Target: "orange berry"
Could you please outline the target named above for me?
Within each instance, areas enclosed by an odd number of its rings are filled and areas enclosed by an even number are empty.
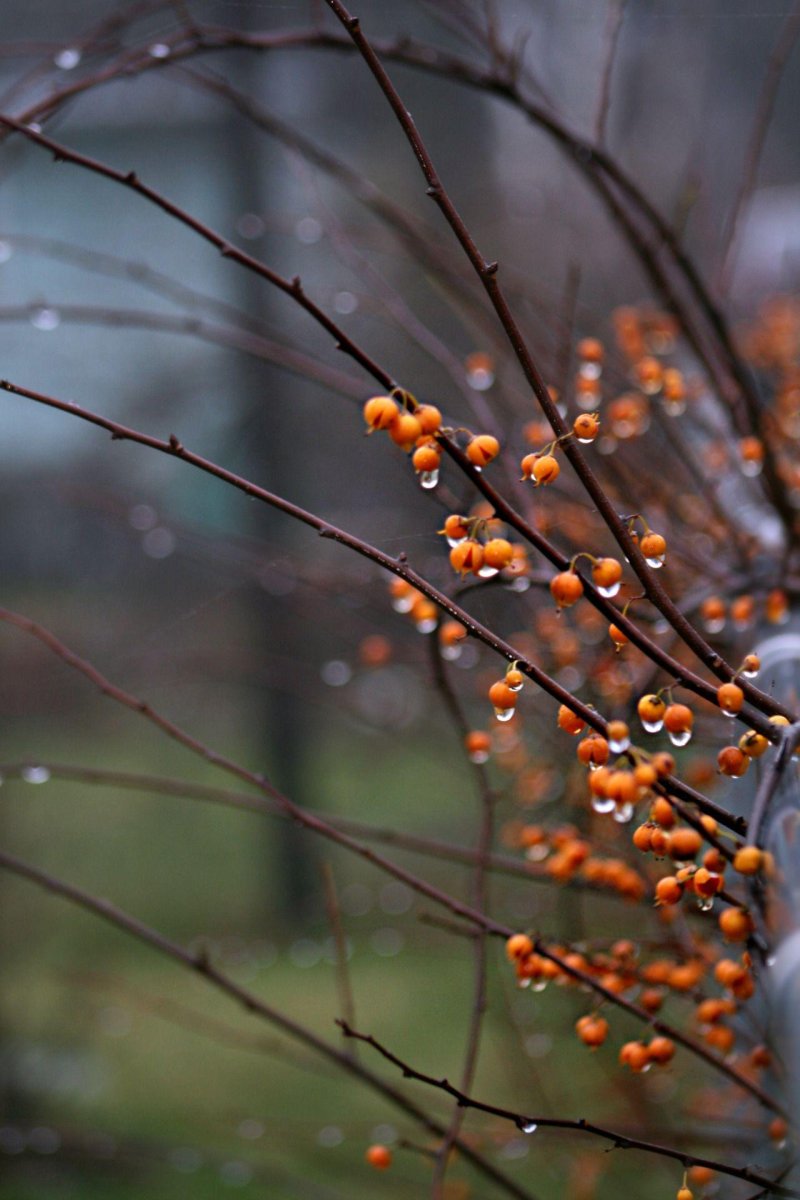
[[[648,1045],[648,1049],[651,1060],[660,1065],[664,1065],[670,1061],[673,1057],[676,1049],[675,1044],[671,1039],[665,1036],[660,1035],[653,1038]]]
[[[694,829],[687,826],[673,829],[669,837],[668,853],[672,859],[679,861],[687,861],[694,858],[702,846],[702,836]]]
[[[753,845],[742,846],[736,853],[733,862],[734,869],[741,874],[748,875],[754,875],[761,869],[763,862],[763,852],[757,847]]]
[[[771,623],[780,624],[786,619],[788,612],[788,599],[785,592],[779,589],[775,589],[768,594],[765,603],[765,615],[767,620]]]
[[[578,343],[577,350],[577,356],[587,362],[602,363],[604,356],[604,349],[602,343],[596,338],[588,337],[583,339]]]
[[[739,739],[738,748],[749,758],[758,758],[765,753],[768,748],[770,743],[766,737],[754,730],[749,730]]]
[[[587,1015],[578,1020],[575,1027],[579,1037],[584,1043],[594,1049],[602,1045],[606,1039],[609,1029],[608,1022],[602,1017],[595,1015]]]
[[[436,406],[428,404],[419,404],[415,410],[414,413],[421,426],[423,434],[428,435],[434,434],[440,429],[442,422],[442,415],[440,411]]]
[[[775,1117],[770,1123],[768,1127],[768,1134],[771,1140],[778,1142],[784,1141],[788,1133],[788,1126],[786,1121],[780,1117]]]
[[[514,555],[513,547],[510,542],[503,538],[492,538],[483,545],[484,565],[499,570],[503,569],[510,563]]]
[[[663,561],[666,551],[666,540],[662,535],[650,532],[644,535],[640,540],[639,547],[642,553],[647,560],[652,560],[651,565],[657,560]]]
[[[610,747],[614,753],[621,753],[628,746],[630,741],[629,734],[629,729],[626,723],[620,720],[613,720],[607,723],[607,735]]]
[[[657,988],[648,988],[643,990],[639,997],[639,1005],[649,1013],[654,1013],[660,1010],[663,1004],[664,997],[664,993]]]
[[[735,942],[746,940],[754,928],[753,920],[749,913],[742,908],[730,907],[721,913],[718,920],[720,929],[726,941]]]
[[[400,412],[388,428],[390,438],[398,445],[404,449],[409,449],[423,433],[420,423],[414,414],[407,412]]]
[[[718,769],[721,774],[732,777],[740,777],[745,774],[750,764],[750,759],[736,746],[731,745],[723,748],[719,753],[717,759]]]
[[[532,939],[526,934],[519,933],[511,936],[506,943],[506,953],[509,960],[514,961],[526,957],[532,953],[534,949],[534,945]]]
[[[455,620],[450,620],[445,622],[440,626],[439,633],[439,638],[441,643],[446,646],[451,647],[455,645],[466,638],[468,632],[465,626]]]
[[[733,1047],[735,1040],[735,1033],[733,1029],[728,1026],[720,1024],[714,1024],[704,1033],[703,1037],[706,1043],[724,1055],[728,1053]]]
[[[441,458],[441,452],[436,444],[426,444],[416,448],[412,456],[412,464],[416,473],[428,473],[439,469]]]
[[[676,1200],[694,1200],[693,1193],[686,1185],[681,1186],[676,1194]]]
[[[451,564],[456,571],[463,575],[467,573],[477,573],[483,565],[484,557],[483,547],[477,542],[473,540],[467,540],[459,543],[451,549],[449,557]]]
[[[639,763],[635,768],[633,774],[639,788],[650,789],[657,780],[657,773],[651,763]]]
[[[368,1164],[378,1170],[384,1170],[390,1167],[392,1160],[392,1154],[388,1147],[376,1144],[369,1147],[365,1154],[365,1158]]]
[[[491,748],[491,738],[485,731],[471,731],[465,736],[464,743],[464,747],[469,758],[474,762],[482,763],[487,761]]]
[[[688,1179],[693,1183],[703,1186],[707,1184],[713,1180],[715,1175],[714,1170],[703,1165],[697,1164],[689,1168],[687,1174]]]
[[[668,830],[674,828],[677,822],[675,811],[669,801],[664,797],[660,796],[656,798],[651,807],[650,814],[650,818],[663,828]]]
[[[637,705],[638,716],[647,730],[649,726],[659,726],[663,721],[667,706],[663,698],[655,694],[648,694],[641,697]],[[655,728],[649,731],[656,732]]]
[[[465,522],[465,517],[455,514],[451,514],[445,520],[443,529],[439,532],[454,541],[468,538],[469,534],[469,530]]]
[[[576,603],[583,594],[583,584],[579,576],[570,569],[554,576],[550,581],[550,591],[557,604],[561,608],[570,607]]]
[[[609,755],[608,741],[595,733],[593,733],[581,740],[576,749],[578,759],[585,765],[602,766],[607,762]]]
[[[600,421],[597,413],[582,413],[577,417],[573,423],[573,433],[579,441],[586,443],[593,441],[597,436],[600,426]]]
[[[560,705],[558,712],[558,726],[565,731],[574,735],[582,732],[586,726],[586,722],[565,705]]]
[[[718,688],[717,693],[717,701],[719,706],[726,715],[734,715],[741,710],[744,700],[744,694],[741,688],[734,683],[725,683]]]
[[[645,853],[649,851],[651,847],[651,840],[653,829],[653,825],[646,823],[637,827],[632,836],[632,840],[637,849]]]
[[[497,439],[491,435],[484,434],[473,437],[466,447],[466,456],[472,464],[480,469],[487,465],[499,454],[500,445]]]
[[[693,712],[688,706],[678,703],[674,703],[667,706],[664,713],[664,725],[669,733],[679,736],[691,731],[693,726]]]
[[[618,584],[622,577],[622,567],[618,560],[610,557],[597,559],[592,568],[592,576],[594,584],[601,590],[611,590]]]
[[[609,625],[608,633],[611,639],[614,643],[618,650],[629,641],[627,635],[615,624],[613,623]]]
[[[621,1049],[619,1055],[619,1060],[622,1065],[626,1065],[633,1071],[638,1073],[644,1070],[645,1067],[649,1065],[650,1059],[648,1048],[641,1042],[632,1041],[624,1044]]]
[[[364,419],[370,431],[384,430],[390,427],[400,414],[399,405],[389,396],[376,396],[367,401],[363,408]]]
[[[650,851],[660,858],[666,855],[669,843],[669,834],[662,828],[655,826],[652,830],[650,840]]]
[[[507,685],[505,681],[497,681],[489,688],[488,697],[490,702],[495,709],[506,710],[515,708],[517,704],[518,698],[515,692]]]
[[[558,462],[553,455],[537,456],[533,466],[532,475],[536,485],[546,485],[555,481],[560,473],[560,467]]]
[[[672,876],[666,876],[659,880],[655,889],[656,905],[672,905],[680,902],[683,892],[683,888],[676,878]]]
[[[662,778],[670,775],[674,773],[676,764],[672,754],[664,750],[653,755],[651,759],[651,763],[657,772],[658,776]]]

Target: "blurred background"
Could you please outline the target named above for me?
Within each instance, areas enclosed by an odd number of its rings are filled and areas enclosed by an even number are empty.
[[[0,436],[4,606],[39,621],[108,677],[222,753],[269,777],[298,802],[336,816],[471,846],[481,820],[472,777],[433,684],[429,643],[388,603],[387,577],[371,565],[197,471],[4,392]],[[34,0],[4,13],[0,110],[16,116],[127,53],[148,55],[157,67],[78,93],[42,123],[51,137],[140,178],[235,243],[290,277],[414,393],[441,406],[451,423],[516,429],[536,415],[376,85],[353,55],[321,50],[213,51],[170,65],[171,41],[187,20],[251,33],[334,25],[323,4],[195,1],[130,5]],[[72,401],[163,439],[173,432],[189,447],[353,532],[440,582],[449,578],[438,529],[461,484],[427,495],[389,440],[363,439],[360,406],[374,386],[297,307],[143,200],[13,137],[3,140],[0,174],[0,374],[16,384]],[[3,625],[0,689],[3,723],[2,841],[8,850],[119,905],[186,946],[206,949],[233,978],[337,1045],[337,926],[345,939],[357,1023],[434,1073],[458,1072],[472,996],[469,942],[425,921],[431,910],[403,885],[284,822],[169,792],[169,780],[225,788],[230,781],[109,700],[22,631]],[[376,1097],[112,928],[20,880],[0,877],[4,993],[0,1013],[0,1195],[5,1199],[219,1196],[229,1190],[287,1198],[404,1195],[430,1178],[424,1154],[404,1153],[385,1177],[361,1167],[366,1145],[427,1138]],[[486,68],[486,19],[521,56],[532,100],[592,141],[609,38],[617,35],[605,131],[606,145],[681,237],[733,320],[752,315],[763,295],[797,288],[800,72],[791,56],[780,83],[755,187],[727,260],[723,252],[765,76],[790,6],[739,2],[611,4],[558,0],[530,5],[401,1],[358,6],[368,33],[392,41],[405,34]],[[547,379],[560,380],[566,331],[608,338],[614,307],[648,301],[651,287],[589,185],[578,160],[501,99],[403,64],[391,69],[446,183],[486,256],[497,259]],[[581,1111],[626,1126],[642,1105],[607,1061],[572,1047],[580,1000],[550,991],[537,997],[515,991],[490,949],[490,1002],[476,1091],[550,1112]],[[541,1142],[482,1124],[479,1146],[505,1173],[544,1196],[610,1195],[632,1166],[551,1135]],[[497,875],[491,905],[501,918],[575,938],[585,926],[585,896]],[[526,784],[499,785],[501,823],[519,820],[529,802],[545,813],[567,793],[554,734],[533,730],[538,758]],[[486,722],[479,682],[493,671],[490,655],[469,645],[448,670],[471,720]],[[526,595],[497,590],[475,600],[473,611],[505,632],[529,629]],[[647,1111],[679,1140],[690,1132],[672,1112],[680,1081],[665,1074],[645,1081]],[[470,894],[467,870],[395,847],[386,853],[461,896]],[[592,896],[593,925],[617,936],[642,927],[637,909]],[[375,214],[381,204],[404,216],[427,258]],[[449,1174],[452,1198],[466,1196],[475,1179],[460,1161]],[[354,196],[351,173],[375,187],[372,209]],[[655,1162],[647,1176],[672,1188],[674,1171]],[[580,662],[562,664],[565,686],[581,686]],[[158,776],[160,791],[114,774]],[[246,96],[261,122],[246,119],[233,96]],[[446,1120],[448,1105],[414,1093]],[[731,1137],[723,1120],[706,1144]]]

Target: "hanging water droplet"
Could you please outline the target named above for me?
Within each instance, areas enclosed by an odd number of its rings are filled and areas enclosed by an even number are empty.
[[[627,736],[621,739],[609,739],[609,748],[613,754],[620,754],[625,752],[630,746],[630,738]]]
[[[612,598],[617,595],[620,590],[621,582],[617,582],[609,587],[598,587],[599,594],[605,598]]]
[[[518,1122],[518,1126],[521,1131],[526,1134],[531,1134],[535,1133],[538,1127],[537,1123],[526,1119],[520,1119]]]
[[[415,598],[412,594],[411,596],[401,596],[395,597],[392,601],[392,607],[395,612],[402,614],[407,614],[413,607],[415,602]]]
[[[602,367],[600,363],[592,361],[583,361],[579,367],[579,374],[584,378],[594,380],[600,378],[602,371]]]
[[[758,670],[742,670],[740,673],[742,677],[749,679],[756,678],[758,674]]]
[[[701,912],[708,912],[712,910],[714,905],[714,896],[710,897],[703,897],[698,900],[698,907]]]
[[[538,979],[532,983],[532,990],[537,993],[541,993],[546,989],[548,980],[543,979]]]
[[[48,768],[41,766],[28,766],[21,769],[21,778],[27,782],[33,784],[44,784],[50,780],[51,774]]]
[[[506,722],[512,719],[515,713],[515,708],[507,708],[503,709],[495,708],[494,710],[497,720],[501,722]]]
[[[461,656],[463,647],[457,643],[455,644],[442,646],[440,652],[442,658],[446,661],[455,661]]]
[[[475,764],[482,765],[489,761],[489,752],[486,750],[476,750],[468,755],[470,761]]]
[[[484,566],[479,569],[478,574],[479,578],[491,578],[498,574],[498,568],[488,566]]]
[[[703,623],[705,631],[710,634],[715,634],[721,632],[725,625],[725,617],[723,616],[718,618],[706,619]]]
[[[446,540],[450,548],[453,548],[467,540],[467,536],[465,534],[463,537],[455,538],[447,537]]]
[[[517,593],[522,593],[526,592],[531,588],[531,580],[525,576],[518,576],[506,585],[508,590]]]
[[[625,824],[630,822],[634,814],[634,805],[630,802],[626,802],[619,807],[615,807],[613,818],[617,823]]]
[[[754,478],[761,474],[763,467],[763,463],[758,460],[752,460],[748,459],[743,461],[741,465],[742,474],[746,477],[750,478]]]
[[[149,48],[149,52],[150,56],[156,59],[163,59],[169,56],[170,52],[170,47],[164,43],[154,43]]]
[[[646,721],[642,719],[641,722],[643,729],[648,733],[659,733],[664,725],[663,718],[655,721]]]
[[[73,46],[62,50],[57,53],[54,58],[54,62],[56,66],[63,70],[71,70],[78,66],[81,60],[81,51]]]
[[[60,317],[58,313],[55,309],[47,307],[40,307],[35,310],[31,317],[31,322],[34,327],[42,331],[51,331],[57,328],[60,323]]]
[[[516,693],[522,691],[524,684],[524,680],[516,684],[512,684],[508,682],[508,679],[506,679],[506,685],[509,689],[511,691]]]
[[[683,414],[686,409],[686,404],[684,400],[664,399],[663,406],[665,413],[671,417],[677,417]]]
[[[583,438],[577,437],[577,441],[582,444],[590,444],[596,439],[592,438]]]
[[[677,747],[682,747],[688,744],[692,736],[692,730],[680,730],[678,731],[668,731],[669,738],[673,745]]]
[[[431,617],[429,618],[423,618],[415,623],[415,627],[419,633],[428,634],[434,631],[437,626],[437,617]]]
[[[421,487],[426,490],[432,490],[437,486],[439,479],[439,470],[438,468],[431,471],[421,472],[419,478]]]
[[[659,556],[647,557],[645,560],[648,566],[654,569],[658,569],[664,565],[666,555],[657,555]]]
[[[530,978],[522,978],[517,980],[517,987],[520,989],[527,989],[531,987],[532,982]]]
[[[594,812],[603,815],[611,812],[616,807],[614,799],[602,796],[593,795],[591,801],[591,806]]]
[[[724,715],[732,718],[737,715],[737,711],[727,709],[723,707],[721,711]]]

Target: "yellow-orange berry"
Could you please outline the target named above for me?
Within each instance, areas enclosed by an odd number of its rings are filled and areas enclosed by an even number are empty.
[[[586,1015],[578,1020],[575,1027],[579,1037],[584,1043],[594,1049],[602,1045],[606,1039],[609,1029],[608,1022],[602,1017],[595,1015]]]
[[[512,560],[514,553],[511,543],[504,538],[492,538],[483,545],[484,565],[497,570],[505,568]]]
[[[621,1049],[619,1055],[619,1060],[622,1065],[626,1065],[633,1071],[638,1073],[644,1070],[650,1064],[650,1057],[648,1049],[643,1043],[632,1041],[624,1044]]]
[[[702,846],[702,837],[695,829],[688,827],[674,828],[669,837],[668,853],[672,859],[679,861],[687,861],[694,858]]]
[[[718,921],[720,929],[726,941],[733,942],[744,941],[752,933],[754,926],[752,918],[746,910],[732,906],[721,913]]]
[[[656,564],[660,565],[664,558],[666,551],[666,540],[662,535],[650,532],[644,535],[640,541],[640,549],[642,553],[651,566]]]
[[[389,436],[395,443],[405,449],[411,448],[422,433],[422,429],[420,423],[414,414],[407,412],[400,412],[396,418],[388,427]]]
[[[429,473],[438,469],[441,461],[441,450],[434,444],[426,444],[416,448],[412,456],[412,464],[416,473]]]
[[[754,875],[761,869],[763,862],[763,852],[757,846],[751,845],[741,847],[736,853],[733,862],[734,869],[741,874],[748,875]]]
[[[367,401],[363,408],[364,419],[370,431],[388,429],[398,417],[400,412],[398,404],[389,396],[376,396]]]
[[[717,701],[719,706],[726,715],[734,715],[741,710],[744,700],[744,694],[741,688],[734,683],[725,683],[720,686],[717,691]]]
[[[506,954],[509,960],[513,961],[524,958],[533,953],[534,947],[532,939],[526,934],[519,933],[511,936],[506,943]]]
[[[490,702],[495,709],[506,710],[515,708],[518,700],[516,693],[507,685],[505,681],[497,681],[489,688],[488,697]]]
[[[466,540],[459,543],[451,549],[449,557],[452,567],[462,575],[468,573],[476,573],[481,569],[484,559],[483,547],[477,542],[473,540]]]
[[[574,735],[582,732],[586,725],[585,721],[565,705],[560,705],[558,712],[558,726],[565,731]]]
[[[464,745],[467,755],[473,762],[482,763],[486,762],[489,756],[491,748],[491,738],[485,731],[471,731],[464,737]]]
[[[576,603],[583,594],[583,584],[579,576],[572,571],[568,570],[558,574],[552,578],[549,585],[551,593],[557,604],[561,608],[570,607]]]
[[[664,713],[664,725],[668,732],[674,735],[680,736],[692,731],[693,723],[693,712],[688,706],[678,703],[674,703],[667,706]]]
[[[670,1061],[674,1056],[676,1047],[674,1042],[669,1038],[662,1035],[658,1035],[651,1039],[648,1045],[648,1049],[651,1060],[660,1065],[664,1065]]]
[[[429,435],[435,434],[440,428],[442,423],[442,415],[440,411],[436,406],[429,404],[419,404],[413,413],[421,425],[423,435]]]
[[[622,577],[622,567],[618,560],[610,557],[605,557],[597,560],[592,567],[592,577],[595,584],[600,590],[608,593],[615,589]]]
[[[769,742],[766,737],[754,730],[750,730],[741,736],[738,743],[738,747],[748,758],[759,758],[769,748]]]
[[[491,435],[483,434],[473,437],[466,447],[466,456],[473,465],[479,468],[485,467],[499,454],[500,448],[498,440]]]
[[[683,888],[676,878],[672,876],[666,876],[659,880],[655,889],[656,905],[670,905],[677,904],[681,899],[683,892]]]
[[[597,413],[582,413],[577,417],[573,423],[573,433],[578,440],[584,443],[588,443],[594,441],[598,434],[600,426],[600,420]]]
[[[646,730],[656,732],[663,722],[667,706],[663,698],[655,694],[648,694],[641,697],[637,705],[637,711],[640,719]]]

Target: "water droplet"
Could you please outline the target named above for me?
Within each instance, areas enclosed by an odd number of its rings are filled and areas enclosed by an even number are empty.
[[[392,601],[392,607],[395,612],[402,614],[406,614],[410,612],[414,605],[416,598],[412,595],[405,595],[396,597]]]
[[[594,380],[600,378],[602,371],[602,367],[600,363],[591,361],[585,361],[580,364],[579,373],[583,378]]]
[[[76,48],[70,47],[62,50],[57,53],[54,58],[54,62],[56,66],[63,70],[71,70],[78,66],[81,60],[81,51]]]
[[[612,818],[618,823],[625,824],[630,822],[634,814],[634,804],[627,802],[619,807],[615,807],[615,811]]]
[[[156,59],[164,59],[168,57],[170,53],[170,47],[164,43],[154,43],[149,48],[149,52],[150,56]]]
[[[714,634],[721,632],[725,625],[725,620],[724,616],[719,618],[711,619],[704,621],[704,628],[707,633]]]
[[[758,674],[757,670],[748,671],[743,669],[741,672],[742,677],[749,679],[756,678]]]
[[[527,850],[525,856],[528,861],[535,862],[541,862],[546,858],[549,852],[549,848],[546,842],[531,846]]]
[[[537,1123],[526,1119],[521,1118],[518,1122],[518,1126],[521,1131],[526,1134],[531,1134],[535,1133],[538,1127]]]
[[[612,739],[609,740],[609,748],[613,754],[620,754],[625,752],[630,746],[630,737],[624,737],[626,738],[616,740]]]
[[[714,897],[706,897],[698,899],[698,907],[701,912],[708,912],[712,910],[714,905]]]
[[[591,806],[594,812],[603,815],[611,812],[615,807],[615,803],[614,799],[602,796],[597,796],[593,795],[591,801]]]
[[[456,661],[461,655],[463,651],[463,647],[459,644],[441,646],[440,654],[445,661]]]
[[[343,315],[350,315],[356,311],[359,305],[358,297],[348,290],[343,290],[336,293],[333,301],[333,305],[336,312]]]
[[[476,750],[469,754],[469,760],[473,763],[479,765],[485,764],[489,759],[489,752],[485,750]]]
[[[656,733],[660,732],[664,724],[663,719],[653,721],[649,721],[641,720],[642,728],[648,733]]]
[[[490,566],[482,566],[478,572],[478,577],[486,579],[491,578],[498,574],[498,569]]]
[[[598,396],[593,392],[586,393],[578,392],[575,397],[576,406],[582,411],[587,412],[591,412],[596,410],[598,406]]]
[[[31,324],[36,328],[42,331],[51,331],[57,328],[60,324],[60,316],[56,310],[48,307],[40,307],[35,310],[31,317]]]
[[[525,576],[518,576],[505,586],[508,588],[506,589],[516,593],[525,593],[531,588],[531,580]]]
[[[449,547],[453,548],[467,540],[466,534],[464,537],[456,538],[447,537],[446,539]]]
[[[541,993],[546,989],[548,980],[540,979],[542,980],[536,980],[532,982],[532,990],[537,993]]]
[[[658,569],[663,566],[665,559],[665,555],[658,555],[660,556],[647,557],[645,560],[648,566],[654,569]]]
[[[686,409],[686,404],[684,400],[668,400],[666,398],[663,402],[663,408],[667,415],[671,417],[677,417],[683,414]]]
[[[27,766],[22,768],[21,773],[21,778],[25,781],[32,784],[43,784],[49,781],[51,777],[49,769],[43,766]]]
[[[439,481],[439,468],[433,469],[435,470],[420,473],[419,479],[421,487],[426,490],[431,490],[435,488]]]
[[[619,581],[609,587],[598,587],[598,591],[600,595],[606,598],[612,598],[618,594],[622,583]]]
[[[502,709],[498,708],[494,708],[495,715],[498,721],[503,722],[507,722],[511,720],[515,713],[515,707]]]
[[[520,692],[523,688],[524,684],[524,681],[514,685],[510,684],[506,679],[506,686],[508,686],[509,690],[516,693]]]
[[[720,711],[726,716],[731,717],[735,717],[737,714],[737,712],[733,710],[729,710],[723,707]]]
[[[673,745],[677,747],[682,747],[688,744],[692,736],[692,730],[681,730],[679,731],[668,731],[669,738]]]
[[[420,634],[428,634],[434,631],[437,626],[437,617],[431,617],[429,618],[425,618],[415,623],[415,627]]]
[[[522,990],[530,988],[532,982],[530,978],[523,978],[518,980],[517,981],[517,987]]]
[[[332,687],[341,687],[346,685],[352,677],[352,669],[347,663],[341,660],[330,660],[322,666],[320,674],[323,682]]]
[[[488,391],[493,385],[495,376],[493,371],[485,367],[478,367],[472,369],[467,372],[467,381],[470,387],[478,391]]]
[[[746,477],[750,478],[754,478],[761,474],[763,467],[763,462],[755,460],[744,460],[741,465],[742,474]]]
[[[577,441],[582,444],[590,444],[596,439],[592,438],[577,438]]]

